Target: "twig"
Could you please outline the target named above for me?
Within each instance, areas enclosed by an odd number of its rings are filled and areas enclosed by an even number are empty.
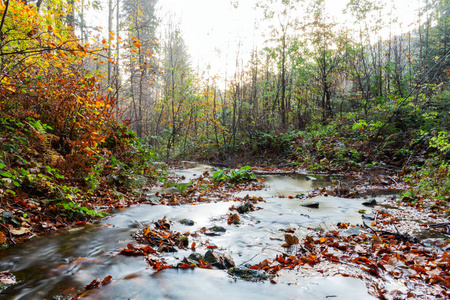
[[[2,224],[0,224],[0,226],[1,226],[8,231],[10,241],[14,244],[16,244],[12,237],[12,235],[9,229],[9,228]]]
[[[7,0],[5,6],[5,10],[4,10],[0,25],[0,39],[3,40],[3,32],[2,32],[5,20],[8,10],[9,4],[9,0]]]
[[[427,225],[431,228],[444,227],[446,227],[450,225],[450,222],[444,222],[442,223],[435,224],[431,224]]]
[[[392,180],[395,184],[397,184],[399,183],[390,176],[387,176],[388,178]]]
[[[241,263],[240,266],[244,265],[244,264],[249,262],[259,255],[261,253],[257,253],[257,254],[253,256],[253,257],[248,260]]]

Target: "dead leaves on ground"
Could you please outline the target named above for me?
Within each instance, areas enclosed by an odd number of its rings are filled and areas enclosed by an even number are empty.
[[[404,283],[408,291],[404,296],[413,295],[415,289],[427,289],[426,293],[438,297],[450,298],[450,253],[446,251],[434,251],[425,247],[418,243],[406,241],[397,235],[360,233],[354,236],[342,236],[339,231],[333,230],[313,237],[309,235],[300,242],[296,236],[289,234],[285,234],[285,242],[281,247],[289,247],[297,245],[289,254],[279,255],[271,260],[267,259],[251,267],[251,269],[264,271],[271,275],[275,275],[282,270],[286,270],[298,268],[313,267],[319,272],[334,275],[350,276],[362,279],[369,285],[376,283],[376,287],[372,292],[376,297],[383,298],[386,292],[380,284],[376,282],[375,278],[387,283],[392,279]],[[340,271],[339,265],[345,266],[350,272]],[[403,294],[399,290],[396,294]]]
[[[285,247],[290,247],[294,245],[299,244],[299,238],[297,236],[289,234],[285,234],[284,239],[285,237],[285,243],[280,246]]]

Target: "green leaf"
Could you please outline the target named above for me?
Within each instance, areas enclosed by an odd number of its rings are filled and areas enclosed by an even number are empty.
[[[2,172],[1,171],[0,176],[5,177],[11,178],[14,177],[12,173],[8,172]]]

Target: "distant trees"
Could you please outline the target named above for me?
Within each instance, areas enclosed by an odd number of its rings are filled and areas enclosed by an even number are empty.
[[[158,42],[156,36],[156,32],[157,22],[155,12],[156,0],[145,1],[137,0],[125,0],[124,4],[124,8],[126,19],[125,25],[128,37],[126,43],[128,52],[124,57],[127,75],[129,76],[128,83],[125,87],[125,99],[129,100],[123,105],[129,114],[124,115],[131,119],[132,128],[136,130],[138,137],[143,137],[145,127],[149,125],[145,121],[156,102],[156,76],[159,72],[159,66],[156,58],[158,49]]]
[[[303,129],[314,124],[327,124],[338,119],[349,119],[356,122],[361,118],[370,126],[379,128],[388,118],[377,114],[382,110],[395,111],[399,104],[411,93],[409,109],[413,110],[413,105],[426,105],[436,113],[443,104],[435,101],[429,105],[435,94],[448,89],[450,37],[450,0],[424,0],[418,12],[418,23],[408,26],[398,24],[390,5],[381,5],[380,0],[349,0],[344,12],[350,27],[331,19],[324,0],[261,0],[255,9],[261,13],[260,28],[264,28],[266,41],[261,45],[255,45],[248,62],[243,62],[240,52],[236,53],[236,72],[223,83],[219,77],[201,76],[191,65],[187,47],[183,39],[183,29],[166,15],[159,21],[156,17],[156,1],[130,0],[110,1],[108,5],[109,19],[107,39],[95,42],[98,49],[96,58],[85,57],[84,67],[95,71],[106,78],[100,87],[108,98],[120,103],[120,112],[116,117],[129,121],[132,129],[167,157],[186,156],[205,149],[235,152],[245,144],[253,153],[276,145],[283,133]],[[83,20],[72,22],[70,17],[64,21],[55,22],[77,25],[84,41]],[[394,32],[393,28],[405,28],[403,32]],[[77,4],[67,3],[66,10]],[[48,8],[38,3],[44,13]]]

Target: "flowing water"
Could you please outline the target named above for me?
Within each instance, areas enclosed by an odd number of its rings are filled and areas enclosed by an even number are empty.
[[[363,200],[318,196],[311,201],[319,202],[319,209],[300,206],[309,200],[287,197],[308,193],[314,188],[329,184],[328,179],[307,177],[302,175],[265,175],[265,190],[238,192],[235,196],[243,197],[247,195],[261,197],[267,202],[258,202],[255,206],[263,208],[241,215],[240,226],[227,225],[225,216],[236,202],[220,202],[196,205],[162,206],[143,205],[115,211],[106,219],[102,220],[100,224],[60,231],[56,233],[43,235],[0,252],[0,271],[8,271],[14,274],[18,283],[0,292],[0,298],[11,299],[62,299],[80,291],[95,278],[103,278],[111,274],[113,280],[110,284],[91,291],[87,299],[308,299],[374,299],[367,292],[364,282],[354,278],[337,276],[333,277],[304,277],[295,273],[277,278],[278,285],[267,282],[248,282],[231,278],[225,271],[200,269],[188,270],[167,269],[157,273],[150,269],[142,256],[134,257],[118,255],[120,249],[133,242],[131,234],[166,215],[173,223],[171,230],[183,232],[197,230],[203,227],[222,226],[228,230],[223,234],[206,238],[232,257],[237,265],[246,263],[255,264],[267,258],[272,259],[286,249],[281,248],[284,234],[280,229],[296,229],[295,234],[301,238],[314,228],[333,229],[337,222],[361,223],[360,209],[368,209],[362,205]],[[181,169],[173,171],[188,180],[199,176],[211,166],[199,165],[194,168]],[[169,263],[175,263],[192,252],[188,250],[164,255]],[[195,220],[195,226],[182,225],[178,221],[184,218]],[[197,249],[202,255],[206,250]]]

